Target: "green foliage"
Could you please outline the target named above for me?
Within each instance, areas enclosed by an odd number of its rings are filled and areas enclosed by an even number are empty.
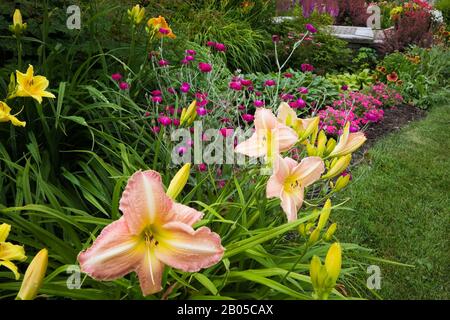
[[[365,69],[357,73],[349,73],[347,72],[342,74],[338,74],[332,75],[334,74],[327,75],[326,78],[336,86],[338,90],[345,85],[348,87],[348,90],[354,91],[363,89],[370,85],[374,82],[374,78],[372,73],[369,69]]]
[[[380,64],[386,68],[386,73],[396,72],[402,83],[401,85],[396,84],[396,89],[401,93],[405,100],[409,103],[425,109],[433,105],[447,101],[450,93],[449,87],[450,69],[450,53],[448,48],[441,46],[435,46],[430,49],[426,49],[418,47],[413,47],[404,54],[396,52],[387,56]],[[417,56],[420,58],[419,63],[415,63],[408,59]]]
[[[366,47],[362,47],[358,49],[356,56],[352,59],[353,67],[355,71],[369,68],[373,68],[377,63],[377,61],[378,57],[376,51],[372,48]]]

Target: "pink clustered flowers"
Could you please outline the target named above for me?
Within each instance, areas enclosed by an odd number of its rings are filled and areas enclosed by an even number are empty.
[[[359,131],[363,127],[369,123],[376,123],[381,121],[384,117],[383,102],[375,97],[356,91],[344,94],[340,94],[340,99],[333,102],[332,106],[328,106],[324,109],[319,111],[320,123],[320,128],[330,135],[340,135],[346,122],[350,122],[350,131],[353,132]]]

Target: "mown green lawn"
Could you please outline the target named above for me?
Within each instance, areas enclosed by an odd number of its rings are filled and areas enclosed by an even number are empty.
[[[414,265],[414,268],[380,264],[382,274],[381,289],[377,292],[385,299],[450,299],[450,116],[450,105],[434,107],[424,120],[410,124],[399,132],[390,135],[376,143],[369,151],[364,160],[353,172],[353,182],[344,193],[342,197],[352,197],[348,205],[356,211],[337,211],[334,216],[338,224],[338,236],[341,241],[351,241],[363,244],[375,250],[378,257]]]

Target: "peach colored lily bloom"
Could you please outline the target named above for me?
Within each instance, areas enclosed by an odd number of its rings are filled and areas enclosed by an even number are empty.
[[[277,197],[281,199],[281,207],[286,214],[289,222],[293,221],[297,219],[297,213],[303,202],[304,196],[304,189],[318,180],[319,180],[325,169],[324,163],[320,157],[306,157],[299,163],[288,157],[284,158],[278,157],[277,165],[277,169],[267,182],[266,195],[269,198]]]
[[[174,202],[165,194],[159,173],[151,170],[137,172],[131,176],[120,200],[120,209],[123,213],[122,217],[104,228],[91,247],[85,251],[80,253],[78,257],[82,271],[98,280],[114,280],[134,271],[138,276],[143,295],[149,295],[162,290],[161,282],[164,266],[167,265],[188,272],[195,272],[213,265],[220,261],[223,255],[224,249],[221,245],[221,237],[205,226],[195,230],[191,226],[202,218],[202,213],[187,206]]]
[[[298,118],[295,110],[289,106],[286,102],[282,102],[279,107],[277,113],[277,117],[279,121],[285,125],[294,129],[301,137],[301,138],[305,138],[311,134],[314,130],[314,129],[318,127],[319,121],[319,117],[317,117],[302,119]]]
[[[254,123],[255,123],[255,132],[249,139],[239,144],[235,148],[235,152],[237,152],[251,157],[270,156],[273,145],[276,149],[276,153],[289,150],[298,140],[298,137],[294,130],[279,122],[270,109],[261,108],[256,111]]]

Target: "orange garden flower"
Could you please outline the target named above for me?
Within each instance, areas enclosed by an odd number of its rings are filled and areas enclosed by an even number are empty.
[[[377,71],[383,74],[387,73],[386,72],[386,68],[382,66],[377,66],[376,69]]]
[[[398,74],[395,72],[391,72],[391,73],[387,75],[387,80],[390,82],[396,82],[398,79]]]
[[[174,39],[176,38],[176,36],[172,31],[172,30],[169,26],[164,17],[160,16],[157,18],[152,18],[148,20],[147,25],[149,29],[153,31],[159,38],[166,37],[168,37]]]

